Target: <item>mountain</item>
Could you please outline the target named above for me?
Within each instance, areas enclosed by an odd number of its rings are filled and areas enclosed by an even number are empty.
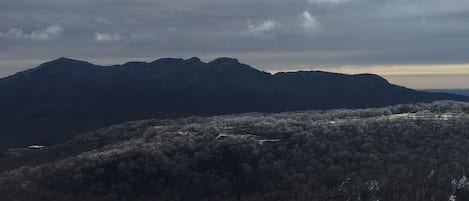
[[[426,89],[422,91],[433,92],[439,92],[451,94],[463,95],[464,96],[469,96],[469,89]]]
[[[433,102],[354,110],[306,111],[268,114],[251,113],[247,114],[135,121],[104,128],[83,134],[66,143],[12,157],[0,155],[0,200],[11,201],[45,200],[50,201],[197,201],[207,200],[230,201],[295,201],[317,200],[328,201],[417,201],[444,200],[469,201],[469,182],[467,178],[469,143],[469,103],[446,101]]]
[[[218,58],[206,64],[197,58],[184,59],[164,58],[149,63],[143,62],[130,62],[122,65],[100,66],[86,62],[65,58],[60,58],[0,80],[0,121],[2,125],[0,140],[0,148],[40,144],[48,145],[63,142],[78,133],[125,121],[153,118],[165,118],[198,115],[209,115],[252,112],[273,112],[299,110],[342,108],[357,108],[374,107],[404,103],[424,102],[445,99],[468,101],[468,97],[439,93],[432,93],[416,91],[391,84],[377,75],[369,74],[349,75],[316,71],[303,71],[271,74],[257,70],[232,58]]]

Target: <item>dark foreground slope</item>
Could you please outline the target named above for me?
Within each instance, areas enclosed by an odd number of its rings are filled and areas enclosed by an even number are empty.
[[[28,166],[0,173],[0,200],[49,201],[75,200],[100,201],[130,200],[135,201],[219,200],[264,201],[307,201],[311,200],[334,201],[360,200],[365,201],[425,201],[468,200],[469,181],[466,174],[469,170],[468,156],[469,150],[469,103],[439,102],[431,104],[403,105],[378,109],[318,111],[272,114],[253,114],[167,120],[149,120],[118,125],[81,135],[72,141],[51,148],[36,156],[37,160],[61,153],[65,155],[52,162]]]
[[[1,125],[0,148],[33,144],[52,144],[63,141],[78,133],[125,121],[153,118],[163,118],[196,115],[208,115],[253,112],[273,112],[312,109],[351,108],[361,108],[390,105],[403,103],[424,102],[444,99],[461,100],[469,99],[455,95],[420,92],[393,85],[379,76],[368,74],[350,75],[322,72],[300,72],[269,74],[240,63],[235,59],[221,58],[208,63],[201,62],[198,58],[184,59],[161,59],[151,63],[137,62],[107,67],[97,66],[86,62],[62,58],[41,65],[37,67],[0,80],[0,119]]]

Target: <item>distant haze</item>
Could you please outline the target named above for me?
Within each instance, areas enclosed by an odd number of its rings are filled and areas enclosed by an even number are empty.
[[[150,61],[163,57],[187,57],[197,56],[206,61],[222,56],[239,58],[242,62],[262,70],[270,72],[304,70],[321,70],[348,73],[359,73],[366,72],[380,74],[394,83],[413,88],[469,88],[469,0],[288,0],[197,0],[158,0],[154,1],[142,0],[80,0],[24,0],[20,1],[0,1],[0,78],[36,66],[43,62],[60,57],[67,57],[85,60],[104,65],[118,64],[131,60]]]

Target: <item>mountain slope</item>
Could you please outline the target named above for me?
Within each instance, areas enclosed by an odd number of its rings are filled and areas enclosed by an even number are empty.
[[[140,62],[130,62],[123,65],[99,66],[87,62],[61,58],[0,80],[0,104],[2,128],[0,148],[28,145],[33,143],[52,144],[65,141],[78,133],[121,122],[141,119],[251,112],[273,112],[293,110],[341,108],[359,108],[383,106],[402,103],[425,102],[444,99],[467,100],[467,98],[455,95],[420,92],[390,84],[381,77],[369,74],[351,75],[313,71],[270,74],[255,69],[230,58],[222,58],[206,63],[197,58],[183,59],[164,58],[150,63]]]
[[[172,119],[159,119],[131,122],[101,129],[78,136],[67,143],[52,147],[36,155],[38,159],[59,153],[65,155],[54,160],[28,166],[20,165],[10,171],[0,171],[0,200],[19,201],[40,200],[61,201],[65,200],[110,201],[118,200],[157,201],[181,200],[260,201],[266,200],[298,201],[313,200],[346,201],[354,200],[371,201],[377,200],[396,201],[437,200],[468,200],[469,183],[467,179],[469,143],[469,103],[442,101],[429,104],[402,105],[379,108],[356,110],[308,111],[270,114],[252,113],[248,114]],[[13,158],[18,162],[22,158]]]

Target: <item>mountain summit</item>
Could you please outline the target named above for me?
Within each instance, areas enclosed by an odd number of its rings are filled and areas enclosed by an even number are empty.
[[[391,84],[381,77],[371,74],[350,75],[317,71],[286,72],[271,74],[255,69],[232,58],[219,58],[207,63],[202,62],[198,57],[187,59],[163,58],[150,63],[142,62],[130,62],[122,65],[98,66],[87,62],[64,58],[60,58],[0,80],[0,111],[0,120],[2,124],[2,133],[0,137],[0,148],[33,144],[52,144],[65,141],[78,133],[117,123],[134,120],[153,118],[165,118],[198,115],[210,115],[252,112],[275,112],[297,110],[343,108],[364,108],[406,103],[423,102],[446,99],[468,101],[468,97],[438,93],[420,92]]]

